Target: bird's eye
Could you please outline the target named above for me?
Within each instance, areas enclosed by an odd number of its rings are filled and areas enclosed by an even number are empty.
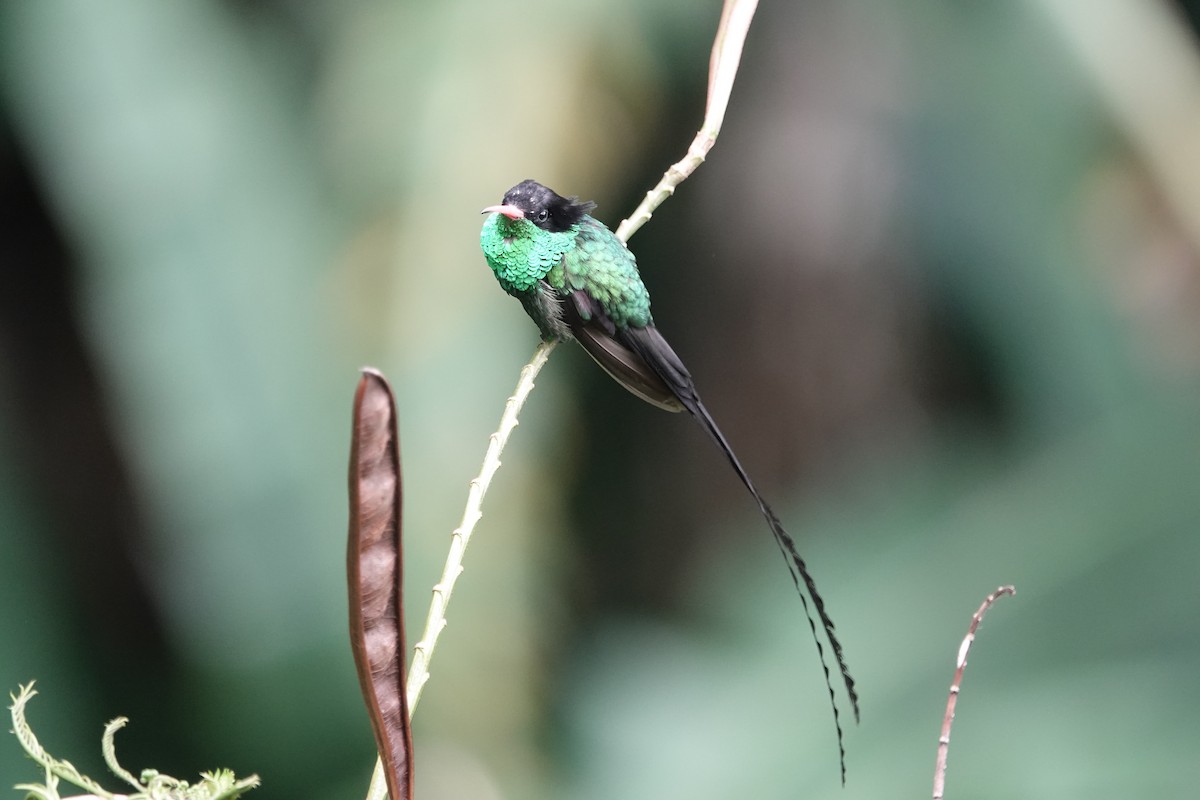
[[[545,209],[543,209],[538,212],[537,217],[537,222],[545,222],[548,218],[548,211]]]

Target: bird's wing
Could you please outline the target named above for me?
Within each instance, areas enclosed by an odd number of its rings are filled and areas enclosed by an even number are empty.
[[[563,317],[570,327],[576,339],[590,356],[615,380],[639,398],[667,411],[678,412],[684,408],[673,390],[660,376],[659,372],[619,339],[618,329],[597,301],[584,290],[571,291],[563,307]]]
[[[693,379],[683,362],[653,324],[639,327],[630,326],[617,332],[615,337],[647,367],[654,372],[683,406],[695,414],[700,403]]]

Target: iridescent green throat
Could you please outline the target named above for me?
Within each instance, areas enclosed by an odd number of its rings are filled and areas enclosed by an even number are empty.
[[[503,289],[510,294],[517,295],[530,292],[562,261],[563,256],[574,248],[579,227],[575,226],[563,232],[544,231],[525,219],[512,220],[500,213],[493,213],[486,220],[481,231],[481,246],[487,261]]]

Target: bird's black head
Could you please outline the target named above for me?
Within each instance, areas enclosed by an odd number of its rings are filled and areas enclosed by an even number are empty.
[[[528,178],[505,192],[502,207],[491,207],[512,216],[501,209],[511,209],[514,213],[519,210],[521,214],[520,218],[524,218],[539,228],[551,232],[563,232],[578,224],[583,217],[596,207],[592,202],[580,202],[577,197],[564,198],[545,186]]]

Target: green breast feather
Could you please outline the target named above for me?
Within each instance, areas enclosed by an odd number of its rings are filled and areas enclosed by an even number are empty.
[[[554,267],[560,264],[564,255],[575,247],[576,229],[555,233],[540,230],[526,220],[511,220],[497,212],[486,219],[481,232],[481,245],[487,261],[503,289],[511,295],[517,296],[533,291],[540,280],[544,279]]]
[[[481,245],[487,261],[502,288],[511,295],[519,297],[533,292],[542,279],[564,296],[572,291],[583,290],[597,302],[618,327],[651,325],[649,294],[639,276],[634,257],[609,230],[587,215],[580,224],[562,232],[545,231],[524,220],[511,220],[498,212],[486,219],[481,232]]]

